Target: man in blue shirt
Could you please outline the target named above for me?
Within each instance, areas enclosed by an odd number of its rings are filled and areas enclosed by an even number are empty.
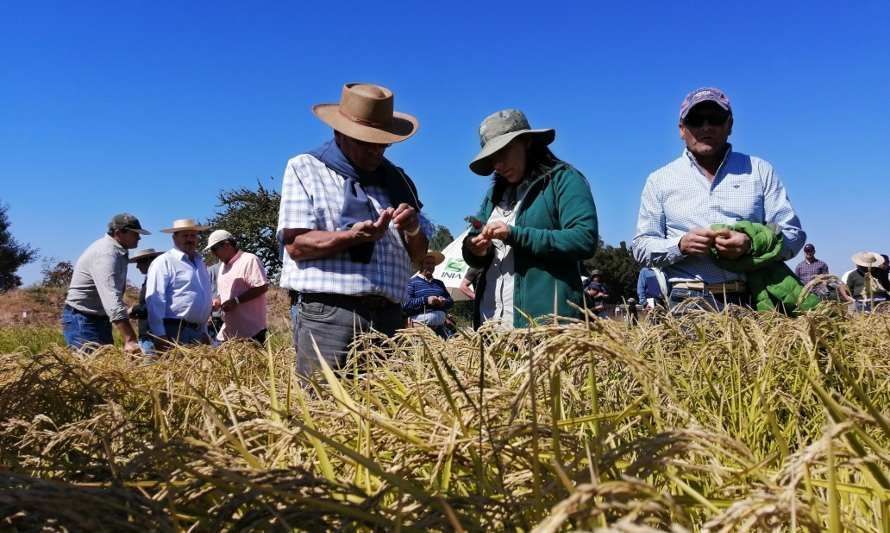
[[[681,157],[649,175],[643,190],[633,249],[636,258],[642,265],[662,268],[670,284],[669,302],[674,305],[690,297],[703,297],[713,308],[721,308],[724,303],[748,304],[750,300],[745,284],[745,274],[723,270],[712,257],[712,249],[722,259],[736,259],[750,252],[750,238],[744,233],[725,229],[717,231],[711,229],[714,224],[732,224],[743,221],[772,225],[783,234],[781,259],[787,261],[796,255],[804,244],[806,236],[781,181],[771,165],[764,160],[735,151],[728,142],[734,120],[729,99],[720,89],[703,87],[688,94],[680,107],[679,133],[686,146]]]
[[[435,267],[446,259],[439,251],[428,251],[422,260],[420,271],[408,281],[406,297],[402,306],[404,311],[413,322],[419,323],[429,326],[442,336],[446,336],[444,328],[447,316],[447,311],[453,304],[453,300],[443,282],[433,278]]]

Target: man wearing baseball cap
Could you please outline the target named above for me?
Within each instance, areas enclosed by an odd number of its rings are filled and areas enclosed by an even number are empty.
[[[261,344],[265,343],[267,332],[266,294],[268,287],[268,281],[263,264],[256,255],[240,250],[233,235],[226,230],[220,229],[211,233],[205,251],[213,253],[220,262],[217,283],[219,298],[214,298],[213,307],[223,311],[223,325],[217,335],[217,340],[223,341],[235,338],[250,338]]]
[[[633,249],[636,259],[646,266],[662,268],[670,284],[669,303],[673,306],[688,298],[704,298],[713,308],[721,308],[724,303],[750,305],[750,291],[746,285],[747,273],[727,269],[728,264],[752,253],[752,239],[746,232],[735,230],[743,221],[773,228],[781,234],[781,248],[773,260],[781,262],[793,258],[805,243],[806,236],[781,181],[771,165],[762,159],[735,151],[728,141],[734,122],[730,100],[721,89],[706,87],[691,91],[682,102],[679,115],[679,135],[686,145],[683,154],[674,161],[650,174],[643,189]]]
[[[113,344],[112,323],[124,339],[124,349],[130,353],[140,353],[140,349],[135,331],[129,321],[127,307],[122,300],[126,285],[129,250],[136,247],[142,235],[150,234],[141,225],[136,217],[128,213],[114,215],[109,223],[106,235],[92,243],[77,260],[67,294],[62,317],[63,334],[67,345],[78,349],[87,344]]]

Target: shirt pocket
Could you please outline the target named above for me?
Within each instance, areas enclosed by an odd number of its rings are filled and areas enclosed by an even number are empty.
[[[751,178],[722,182],[712,194],[712,208],[730,221],[739,221],[744,220],[762,223],[764,218],[763,195],[759,183]]]

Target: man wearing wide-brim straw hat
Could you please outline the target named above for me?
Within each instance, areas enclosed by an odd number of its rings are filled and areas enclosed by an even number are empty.
[[[211,286],[208,271],[197,249],[199,233],[210,229],[191,218],[174,220],[173,225],[160,231],[171,235],[175,246],[152,261],[147,273],[146,288],[146,305],[151,336],[159,340],[155,345],[161,350],[173,343],[187,344],[208,343],[207,325],[212,305]]]
[[[856,267],[847,277],[846,284],[849,291],[855,300],[857,311],[867,311],[872,309],[873,305],[887,301],[890,293],[890,287],[884,286],[880,279],[880,270],[885,262],[884,257],[876,252],[864,251],[853,255],[851,259]]]
[[[333,139],[314,150],[298,155],[289,161],[284,172],[281,204],[277,232],[286,249],[280,285],[291,292],[298,373],[308,375],[318,366],[315,345],[331,367],[337,368],[345,364],[346,350],[356,331],[374,329],[391,336],[402,325],[400,305],[412,267],[425,253],[432,226],[420,213],[422,208],[415,186],[405,172],[383,157],[388,145],[406,140],[416,133],[419,124],[414,116],[394,111],[394,95],[389,89],[375,84],[349,83],[343,87],[339,104],[317,104],[311,111],[334,130]]]
[[[129,318],[137,320],[138,328],[138,338],[143,354],[150,355],[154,353],[154,343],[149,334],[148,313],[145,303],[147,276],[141,287],[139,296],[138,303],[130,308],[129,313]],[[144,275],[147,275],[149,267],[154,259],[163,254],[163,251],[157,251],[151,247],[134,252],[129,259],[129,263],[136,265],[138,271]]]

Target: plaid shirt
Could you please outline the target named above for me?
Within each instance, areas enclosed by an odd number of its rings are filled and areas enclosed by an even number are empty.
[[[826,263],[820,260],[816,259],[811,263],[807,262],[806,259],[798,264],[795,269],[796,274],[802,283],[806,284],[811,280],[818,275],[827,274],[829,273],[829,269]]]
[[[661,267],[670,281],[699,280],[708,283],[721,283],[745,279],[743,274],[723,270],[708,256],[687,256],[679,250],[679,240],[692,228],[707,228],[716,223],[731,224],[743,220],[764,224],[774,224],[784,235],[782,259],[788,260],[798,253],[806,241],[806,236],[781,181],[770,164],[758,158],[733,151],[730,146],[713,180],[709,181],[687,149],[681,157],[649,175],[642,193],[636,232],[633,242],[633,250],[636,260],[646,266]]]
[[[391,224],[388,230],[376,243],[371,261],[367,264],[351,261],[347,251],[324,258],[295,261],[285,252],[280,282],[281,287],[301,292],[352,295],[381,295],[396,303],[401,303],[404,298],[408,281],[414,270],[408,253],[398,231]],[[339,219],[344,200],[344,187],[345,179],[311,155],[300,154],[289,161],[284,172],[277,235],[281,241],[284,229],[303,229],[327,231],[343,231]],[[379,211],[392,206],[385,189],[369,185],[365,190],[375,209]],[[433,232],[432,224],[420,214],[421,229],[429,239]]]

